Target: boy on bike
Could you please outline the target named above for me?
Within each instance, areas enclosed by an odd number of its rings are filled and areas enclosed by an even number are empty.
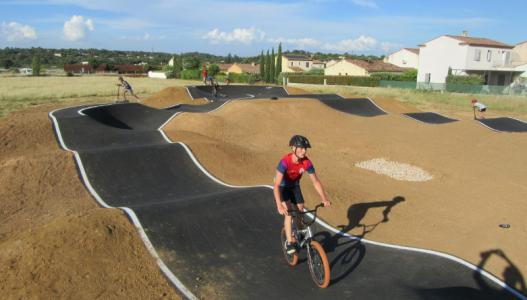
[[[307,172],[316,190],[320,196],[324,206],[330,206],[330,202],[327,198],[326,194],[322,185],[315,173],[315,170],[313,165],[306,155],[307,148],[312,148],[308,140],[305,136],[295,135],[290,140],[289,145],[291,148],[292,152],[284,156],[280,161],[277,168],[273,190],[278,212],[285,217],[284,222],[284,226],[287,238],[287,253],[290,254],[296,253],[295,242],[292,237],[291,220],[288,210],[296,210],[303,211],[304,207],[304,201],[299,183],[303,173]]]

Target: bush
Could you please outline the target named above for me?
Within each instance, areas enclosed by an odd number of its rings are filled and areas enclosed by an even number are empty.
[[[288,82],[295,83],[316,84],[324,84],[324,76],[322,75],[288,75],[287,78],[288,78]]]
[[[198,69],[192,69],[188,70],[185,70],[181,71],[181,79],[194,80],[201,80],[201,71]]]
[[[229,73],[228,76],[229,81],[235,83],[247,83],[252,84],[256,82],[261,80],[260,75],[256,74],[251,74],[245,73],[241,74],[235,73]]]
[[[483,85],[484,81],[482,76],[478,75],[448,75],[446,81],[447,84],[454,84],[473,85]]]
[[[414,69],[410,69],[401,74],[402,73],[398,73],[382,72],[372,73],[371,76],[372,77],[378,78],[379,80],[392,81],[416,81],[417,79],[417,70]]]

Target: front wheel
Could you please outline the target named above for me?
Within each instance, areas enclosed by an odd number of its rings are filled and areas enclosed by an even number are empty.
[[[287,262],[290,266],[295,266],[298,262],[298,255],[296,252],[292,254],[288,254],[287,251],[287,237],[285,232],[285,228],[282,228],[281,235],[281,245],[284,256]]]
[[[309,269],[312,278],[316,285],[320,288],[325,288],[329,285],[330,281],[330,269],[328,260],[325,252],[322,246],[319,242],[315,241],[311,241],[308,250],[308,261]]]

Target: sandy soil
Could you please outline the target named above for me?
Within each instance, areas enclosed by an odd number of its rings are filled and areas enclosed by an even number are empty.
[[[99,208],[79,179],[72,154],[59,149],[47,114],[54,106],[46,105],[12,114],[0,120],[0,203],[0,291],[1,299],[124,299],[182,299],[162,274],[140,239],[134,226],[120,210]]]
[[[227,183],[240,185],[271,184],[278,159],[289,150],[286,146],[290,136],[299,133],[309,137],[314,147],[309,154],[333,202],[333,207],[322,212],[322,217],[334,226],[354,234],[363,235],[368,239],[401,245],[432,249],[458,256],[476,265],[483,263],[482,254],[493,249],[502,249],[503,255],[492,255],[482,266],[520,290],[521,274],[527,274],[527,244],[522,242],[527,238],[526,200],[527,192],[527,155],[527,134],[495,133],[470,120],[435,126],[424,124],[393,114],[372,118],[363,118],[338,112],[316,101],[296,100],[233,101],[215,112],[204,114],[183,113],[164,128],[171,139],[187,143],[201,163],[216,176]],[[355,167],[354,163],[375,158],[383,158],[419,167],[433,175],[435,179],[425,182],[404,182]],[[379,104],[392,114],[417,110],[389,99],[379,99]],[[307,179],[303,183],[309,203],[313,204],[319,200]],[[499,228],[502,223],[511,224],[509,229]],[[237,168],[249,164],[251,168]]]
[[[142,103],[143,104],[151,107],[160,109],[165,108],[179,104],[183,104],[202,105],[208,103],[208,101],[202,98],[197,99],[193,100],[186,89],[187,88],[181,87],[170,87],[163,90],[145,99]]]
[[[210,114],[182,113],[165,128],[171,138],[189,144],[201,163],[217,177],[232,184],[270,184],[279,158],[287,151],[287,139],[295,132],[309,136],[315,147],[309,153],[333,202],[332,208],[323,211],[323,217],[333,225],[374,240],[434,249],[454,254],[477,264],[481,261],[481,253],[493,249],[502,249],[503,255],[492,255],[483,267],[517,287],[527,269],[526,246],[527,228],[525,219],[527,187],[524,150],[527,145],[527,136],[520,134],[500,134],[492,132],[473,122],[460,122],[439,126],[426,125],[395,115],[372,118],[360,118],[337,112],[315,101],[292,100],[291,101],[235,101]],[[57,106],[45,105],[18,112],[0,120],[0,253],[0,293],[4,299],[37,298],[121,299],[181,298],[161,273],[128,218],[118,209],[100,209],[80,181],[72,155],[58,147],[47,113]],[[354,167],[354,163],[378,157],[418,166],[434,175],[434,180],[420,183],[401,182],[372,172]],[[144,103],[156,107],[165,107],[180,103],[197,103],[187,98],[183,88],[146,98]],[[416,111],[390,99],[376,99],[388,112]],[[316,192],[305,182],[304,188],[309,204],[317,202]],[[240,162],[254,167],[243,172],[235,167]],[[219,290],[211,286],[210,291],[203,290],[204,295],[218,295]],[[508,230],[497,226],[502,223],[512,224]],[[158,249],[163,258],[168,255],[163,249]],[[303,93],[300,89],[290,92]]]

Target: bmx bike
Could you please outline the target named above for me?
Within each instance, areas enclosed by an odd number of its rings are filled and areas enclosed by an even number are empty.
[[[298,252],[305,247],[307,251],[307,261],[312,280],[320,288],[326,288],[330,282],[330,268],[326,253],[321,244],[313,239],[313,231],[310,226],[315,222],[318,208],[323,207],[323,204],[318,204],[315,209],[302,212],[295,210],[288,210],[288,212],[292,217],[292,236],[296,242],[297,251],[292,254],[287,253],[287,236],[286,238],[285,228],[282,228],[281,234],[282,250],[287,263],[291,266],[296,266],[298,262]],[[306,221],[304,216],[308,213],[313,213],[313,219]]]

